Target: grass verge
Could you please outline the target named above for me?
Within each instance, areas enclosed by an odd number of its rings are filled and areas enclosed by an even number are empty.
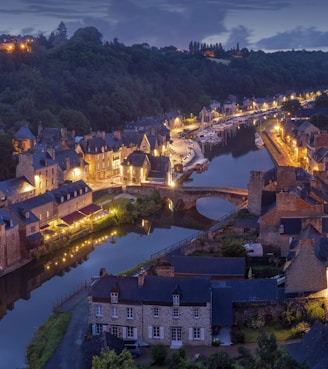
[[[71,319],[72,313],[68,312],[69,313],[60,313],[52,314],[49,318],[45,323],[38,327],[31,342],[27,347],[26,352],[27,360],[29,369],[43,369],[47,363],[54,353],[58,345],[61,341],[67,329],[69,323]]]

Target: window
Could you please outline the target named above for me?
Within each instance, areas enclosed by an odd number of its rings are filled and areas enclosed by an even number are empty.
[[[153,317],[159,317],[159,308],[158,307],[154,307],[153,310]]]
[[[172,295],[173,297],[173,305],[179,305],[180,296],[176,294]]]
[[[200,340],[201,338],[201,330],[198,326],[197,328],[193,328],[193,340]]]
[[[153,326],[152,329],[152,337],[155,338],[160,338],[160,327],[158,326]]]
[[[111,334],[114,336],[118,337],[119,335],[119,330],[117,326],[112,326],[111,329]]]
[[[178,319],[179,317],[179,309],[178,308],[174,308],[173,311],[173,317],[174,319]]]
[[[111,316],[112,318],[116,318],[118,317],[117,308],[116,306],[112,306],[111,309]]]
[[[118,293],[116,292],[111,292],[111,303],[118,303]]]
[[[103,325],[101,324],[96,324],[96,333],[97,335],[101,335],[103,331]]]
[[[181,341],[182,337],[182,331],[181,327],[172,327],[171,330],[171,340],[174,341]]]
[[[99,316],[103,316],[102,307],[102,305],[98,304],[95,306],[96,314],[96,316],[99,317]]]
[[[127,319],[133,319],[133,309],[130,307],[129,306],[126,310],[126,315]]]
[[[134,327],[127,327],[127,338],[134,338]]]
[[[194,308],[193,311],[193,315],[194,319],[199,319],[199,308]]]

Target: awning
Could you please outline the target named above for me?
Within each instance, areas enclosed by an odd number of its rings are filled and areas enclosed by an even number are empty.
[[[89,215],[94,213],[102,209],[101,208],[101,207],[93,203],[79,209],[79,213],[80,212],[85,215]]]
[[[74,223],[79,221],[85,217],[86,216],[78,211],[76,211],[74,212],[69,214],[63,217],[61,217],[61,221],[62,220],[66,223],[70,225],[72,225]]]
[[[40,225],[40,230],[42,230],[49,227],[49,224],[45,224],[41,226]]]

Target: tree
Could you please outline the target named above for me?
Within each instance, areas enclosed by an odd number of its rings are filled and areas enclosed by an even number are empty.
[[[152,347],[151,353],[153,361],[159,365],[163,365],[165,363],[167,356],[167,351],[166,347],[162,344],[158,344],[153,346]]]
[[[229,355],[228,353],[222,350],[218,350],[217,352],[211,355],[210,356],[208,360],[208,369],[233,369],[233,360]]]
[[[83,135],[89,132],[90,128],[90,126],[88,121],[84,114],[78,111],[71,109],[63,109],[59,114],[59,120],[62,126],[67,128],[67,129],[71,131],[75,131],[76,135]]]
[[[56,36],[57,42],[59,43],[67,41],[67,29],[62,20],[58,26]]]
[[[131,355],[127,350],[123,350],[121,354],[117,355],[114,350],[102,350],[101,355],[93,357],[92,365],[92,369],[109,369],[107,368],[114,369],[136,369],[133,359]]]
[[[298,99],[289,99],[283,102],[281,108],[283,112],[289,113],[293,115],[300,109],[301,105]]]
[[[318,96],[315,100],[314,105],[315,108],[328,108],[328,95],[326,93],[322,93],[322,94]]]

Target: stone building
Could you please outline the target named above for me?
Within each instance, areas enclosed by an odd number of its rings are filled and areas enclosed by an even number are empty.
[[[211,327],[211,299],[209,279],[205,277],[181,278],[162,277],[145,275],[145,272],[141,272],[138,277],[123,277],[104,274],[93,285],[88,294],[89,308],[88,321],[94,335],[100,334],[104,331],[125,340],[132,339],[140,339],[151,344],[163,344],[168,345],[172,348],[177,348],[183,345],[211,345],[212,340]]]
[[[18,222],[11,215],[6,209],[0,209],[0,271],[12,265],[21,260],[22,256],[20,244],[20,240]]]
[[[285,277],[285,293],[300,294],[319,291],[327,288],[328,247],[328,240],[318,232],[309,224],[300,234],[296,239],[291,242],[284,269]]]
[[[54,158],[54,150],[49,150],[47,151],[42,151],[21,153],[19,156],[19,160],[18,164],[16,168],[16,177],[25,176],[27,179],[35,189],[35,194],[36,196],[52,190],[58,188],[58,165]]]
[[[14,154],[19,154],[23,152],[26,152],[33,148],[36,143],[36,138],[30,130],[28,126],[30,124],[27,122],[23,122],[21,127],[16,131],[12,140],[12,144],[14,148]]]
[[[5,207],[11,204],[26,200],[35,196],[35,189],[27,179],[25,176],[20,176],[22,177],[13,178],[6,180],[0,182],[0,208]]]

